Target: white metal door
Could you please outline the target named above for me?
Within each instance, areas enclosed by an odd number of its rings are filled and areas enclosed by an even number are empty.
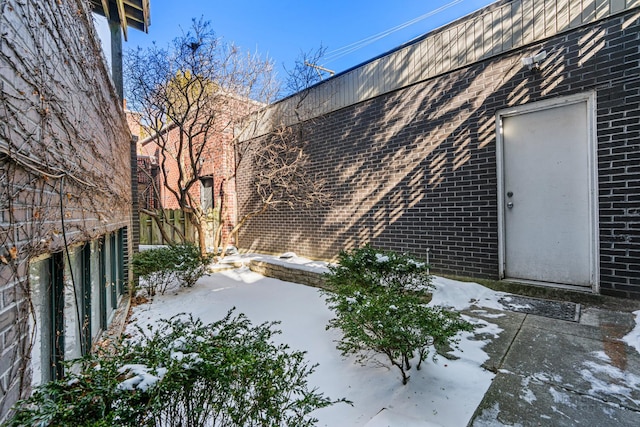
[[[577,102],[550,105],[499,114],[498,121],[503,131],[499,139],[502,174],[500,185],[501,198],[500,202],[502,234],[501,243],[502,275],[507,278],[566,285],[595,286],[596,280],[594,255],[595,245],[593,190],[594,185],[591,148],[590,104],[587,98]]]

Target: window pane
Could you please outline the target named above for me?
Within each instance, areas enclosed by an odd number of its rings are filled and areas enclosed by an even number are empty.
[[[117,243],[116,234],[112,233],[110,236],[110,243],[111,265],[111,301],[114,311],[117,307],[117,298],[118,296],[117,289],[119,285],[119,274],[118,270],[119,264],[119,259],[117,251]]]
[[[82,294],[83,282],[81,248],[70,249],[69,258],[65,260],[64,284],[64,331],[65,337],[64,342],[65,346],[64,355],[64,360],[72,360],[82,357],[82,350],[81,343],[82,335],[80,330],[82,323],[83,313]]]
[[[30,318],[30,325],[33,332],[31,357],[32,375],[32,385],[35,386],[51,380],[51,374],[50,363],[52,352],[52,333],[53,327],[52,320],[53,316],[52,311],[52,297],[51,258],[38,261],[31,262],[29,271],[30,277],[31,298],[34,312]]]
[[[105,299],[106,305],[106,315],[107,323],[109,323],[111,319],[112,314],[115,308],[113,302],[111,295],[113,283],[112,270],[111,243],[111,239],[109,235],[105,236],[103,250],[102,252],[104,261],[104,274],[105,280],[104,284],[106,297]]]
[[[126,228],[123,228],[118,231],[118,278],[119,286],[118,291],[120,295],[124,294],[126,290],[127,281],[125,265],[125,255],[126,247],[125,243],[126,237]]]
[[[100,295],[101,295],[100,272],[100,262],[99,258],[100,254],[99,245],[99,241],[95,241],[90,244],[91,249],[90,260],[91,294],[91,307],[93,308],[91,312],[91,335],[93,339],[97,339],[101,329],[101,313],[104,308],[102,307]]]

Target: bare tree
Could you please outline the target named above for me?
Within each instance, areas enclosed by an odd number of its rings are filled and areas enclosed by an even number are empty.
[[[167,50],[154,46],[145,50],[139,49],[127,54],[125,74],[129,103],[141,115],[142,125],[159,151],[159,166],[164,188],[183,212],[187,213],[198,233],[201,252],[206,252],[205,227],[208,213],[202,208],[198,186],[202,178],[210,176],[214,158],[225,154],[215,150],[216,144],[228,144],[232,149],[229,168],[221,173],[217,170],[218,182],[214,183],[218,227],[214,233],[214,252],[223,247],[222,256],[241,227],[252,217],[280,207],[309,206],[327,202],[322,181],[308,173],[308,156],[306,150],[310,122],[306,121],[308,88],[320,80],[317,69],[304,65],[318,63],[324,52],[324,48],[302,55],[288,74],[286,89],[289,99],[285,120],[282,114],[270,114],[270,102],[279,94],[272,63],[255,55],[247,54],[217,38],[207,22],[194,20],[191,30],[176,39]],[[252,161],[252,187],[259,202],[258,208],[238,218],[234,218],[232,191],[240,163]],[[241,137],[263,125],[268,120],[268,132],[261,137],[239,142]],[[163,220],[158,213],[147,211],[159,223]]]
[[[292,69],[285,68],[287,75],[287,79],[285,84],[286,96],[302,93],[306,96],[310,87],[320,82],[324,76],[323,71],[326,68],[318,66],[326,52],[326,47],[322,46],[308,52],[301,52],[296,60]],[[296,109],[300,109],[302,104],[298,104]]]
[[[236,143],[236,163],[233,171],[239,171],[243,162],[251,162],[251,187],[254,192],[253,196],[257,203],[254,209],[244,213],[236,222],[223,245],[223,256],[229,246],[230,239],[252,218],[265,213],[270,209],[291,208],[309,208],[330,203],[332,197],[324,188],[324,181],[311,173],[309,169],[310,160],[307,150],[311,129],[318,119],[313,112],[319,107],[308,100],[309,89],[323,78],[318,69],[311,66],[319,63],[326,49],[322,46],[316,50],[306,53],[301,53],[292,70],[287,70],[288,77],[286,84],[287,98],[280,102],[280,108],[274,106],[266,107],[279,111],[259,118],[269,117],[269,131],[260,137]]]
[[[247,53],[215,36],[209,23],[201,19],[194,20],[191,29],[175,39],[167,49],[154,46],[128,52],[126,56],[125,75],[127,94],[130,105],[141,114],[142,125],[159,150],[160,171],[164,188],[172,197],[179,208],[188,215],[198,234],[201,251],[206,252],[205,227],[207,212],[202,208],[199,189],[201,179],[211,174],[211,161],[214,155],[214,144],[232,144],[239,125],[249,122],[239,120],[274,100],[278,90],[271,61],[263,59],[256,54]]]

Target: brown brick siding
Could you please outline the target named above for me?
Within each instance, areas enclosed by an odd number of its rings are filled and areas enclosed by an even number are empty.
[[[410,252],[424,258],[429,250],[433,271],[475,277],[498,278],[498,230],[495,114],[498,110],[554,97],[589,91],[597,91],[599,204],[600,208],[601,293],[625,297],[640,298],[640,215],[637,207],[640,195],[639,87],[640,29],[638,8],[625,14],[545,40],[382,96],[330,113],[313,123],[310,142],[311,172],[327,182],[327,190],[335,196],[332,208],[318,207],[310,211],[273,211],[251,220],[240,236],[241,248],[266,252],[294,251],[301,255],[318,258],[334,258],[339,250],[369,243],[384,248]],[[239,215],[254,208],[257,202],[251,195],[250,165],[238,172]],[[549,53],[540,72],[535,73],[522,66],[521,59],[544,49]]]
[[[219,208],[223,197],[227,206],[225,219],[229,226],[222,231],[225,238],[235,223],[236,215],[236,200],[235,187],[233,183],[234,158],[233,151],[233,136],[231,122],[236,118],[223,112],[215,112],[218,117],[214,126],[216,130],[210,132],[201,158],[202,162],[199,177],[212,177],[214,185],[213,191],[214,207]],[[167,186],[175,190],[179,188],[179,170],[176,158],[179,134],[179,128],[174,128],[167,131],[166,136],[166,149],[173,156],[165,156],[156,139],[150,138],[140,143],[139,154],[157,159],[160,170],[158,174],[159,200],[160,207],[166,209],[179,209],[179,204],[174,194],[165,187],[165,180],[162,172],[163,162],[167,175]],[[200,203],[200,184],[196,183],[188,190],[193,202]],[[231,107],[239,110],[248,108],[243,103],[232,100]],[[188,163],[188,150],[186,141],[183,146],[184,161]],[[182,172],[191,173],[191,167],[185,166]],[[192,176],[185,176],[186,181]]]

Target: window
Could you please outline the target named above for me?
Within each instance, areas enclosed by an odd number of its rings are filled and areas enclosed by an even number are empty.
[[[31,356],[32,372],[32,385],[36,386],[51,379],[50,371],[46,367],[50,365],[49,356],[52,346],[51,339],[52,333],[51,310],[52,301],[51,298],[52,293],[51,288],[51,263],[50,259],[46,259],[30,263],[30,280],[32,305],[34,311],[30,319],[30,327],[33,333]]]
[[[101,239],[97,239],[89,244],[90,271],[91,303],[91,311],[90,318],[91,334],[92,340],[98,338],[100,333],[106,325],[106,317],[104,324],[102,313],[105,312],[103,297],[102,296],[103,292],[101,269]]]
[[[205,212],[210,209],[213,209],[214,205],[213,194],[213,177],[205,177],[200,180],[201,184],[200,188],[201,200],[201,209]]]
[[[89,273],[90,251],[90,245],[86,244],[69,249],[69,257],[65,260],[64,283],[64,337],[65,347],[64,360],[71,360],[79,358],[87,354],[91,345],[91,290]]]
[[[115,310],[115,304],[112,295],[113,284],[112,275],[113,267],[112,269],[111,237],[109,234],[100,238],[100,271],[101,305],[101,324],[102,330],[105,330]]]
[[[33,335],[31,355],[32,363],[32,385],[36,386],[45,382],[62,377],[63,371],[62,361],[64,356],[64,283],[63,279],[64,265],[63,253],[57,253],[43,259],[35,260],[30,262],[29,273],[31,292],[31,298],[34,311],[30,319]]]
[[[117,234],[117,249],[118,257],[117,255],[118,265],[118,289],[119,295],[123,295],[126,292],[127,272],[125,268],[128,257],[126,251],[127,246],[126,241],[126,228],[121,228]]]
[[[110,290],[111,304],[114,311],[117,306],[118,298],[119,276],[118,269],[119,271],[119,261],[116,234],[112,232],[109,236],[110,262],[110,267],[111,271],[110,278]]]
[[[33,312],[30,321],[33,339],[31,352],[32,384],[34,386],[62,377],[64,373],[62,361],[77,359],[89,353],[93,342],[105,331],[115,312],[120,294],[125,292],[126,265],[125,252],[126,245],[126,229],[121,229],[116,232],[108,234],[94,241],[69,248],[68,253],[60,252],[31,260],[29,264],[29,274]]]
[[[119,245],[118,232],[108,234],[101,239],[101,262],[101,285],[103,296],[103,302],[102,306],[103,312],[101,323],[104,331],[114,314],[117,307],[119,294],[119,290],[123,289],[124,276],[123,261],[123,254],[119,249]]]

